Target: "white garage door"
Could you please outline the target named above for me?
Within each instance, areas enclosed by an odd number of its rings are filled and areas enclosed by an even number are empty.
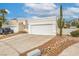
[[[41,25],[37,24],[39,25],[31,25],[30,28],[30,33],[33,34],[46,35],[56,35],[56,25],[46,24],[39,24]]]

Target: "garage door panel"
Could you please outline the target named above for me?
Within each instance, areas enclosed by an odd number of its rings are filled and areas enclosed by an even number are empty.
[[[31,25],[30,32],[31,30],[31,34],[35,34],[44,35],[56,35],[56,25]]]

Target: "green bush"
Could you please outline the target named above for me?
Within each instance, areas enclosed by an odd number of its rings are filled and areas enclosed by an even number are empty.
[[[79,28],[79,24],[75,27]]]
[[[75,37],[79,37],[79,30],[75,30],[77,31],[73,31],[69,34],[71,34],[71,36]]]

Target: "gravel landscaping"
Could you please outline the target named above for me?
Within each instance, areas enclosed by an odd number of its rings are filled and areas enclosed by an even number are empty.
[[[27,51],[27,53],[33,50],[38,48],[39,49],[41,50],[42,54],[42,56],[57,56],[65,49],[74,44],[79,42],[79,37],[77,37],[65,36],[59,37],[61,36],[55,36],[53,39],[42,45],[38,47],[31,50]]]
[[[77,37],[65,36],[59,37],[61,36],[57,36],[53,38],[53,39],[41,46],[39,48],[42,52],[43,57],[44,55],[47,56],[56,56],[60,54],[64,49],[72,45],[73,44],[77,43],[78,41],[79,43],[79,37]]]

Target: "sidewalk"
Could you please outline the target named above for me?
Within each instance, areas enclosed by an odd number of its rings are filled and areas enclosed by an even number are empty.
[[[62,52],[58,55],[61,56],[79,56],[79,43],[77,43],[67,48]]]

